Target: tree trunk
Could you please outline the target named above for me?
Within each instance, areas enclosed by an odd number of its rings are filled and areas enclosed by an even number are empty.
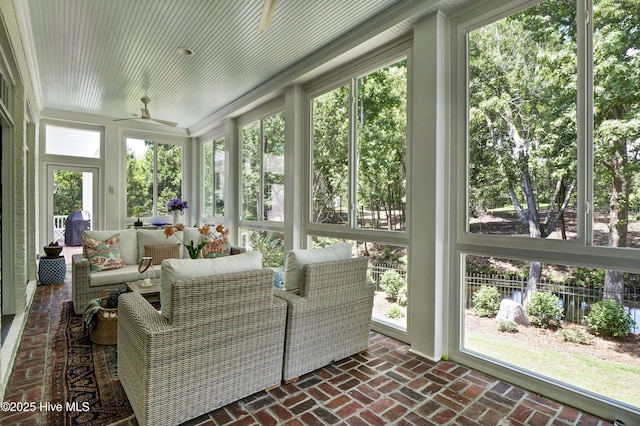
[[[535,200],[535,196],[531,184],[531,178],[529,172],[528,165],[524,165],[522,173],[522,181],[523,191],[526,198],[528,222],[530,237],[533,238],[541,238],[540,223]],[[528,304],[530,298],[537,290],[537,286],[540,281],[542,270],[542,262],[532,261],[530,264],[529,276],[527,282],[527,286],[524,297],[524,307]]]
[[[608,242],[610,247],[627,247],[628,202],[630,189],[630,177],[626,171],[627,159],[627,145],[625,139],[619,139],[614,142],[612,159],[609,165],[612,175],[612,183],[610,201],[609,228],[609,233]],[[603,297],[615,300],[620,304],[623,300],[624,276],[623,272],[607,270],[605,274]]]

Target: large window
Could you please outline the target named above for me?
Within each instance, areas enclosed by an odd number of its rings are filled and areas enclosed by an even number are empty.
[[[322,247],[346,240],[352,243],[354,255],[367,256],[369,260],[368,279],[377,286],[372,318],[378,324],[406,332],[408,283],[407,270],[407,246],[398,245],[406,229],[407,86],[407,59],[383,59],[380,66],[341,80],[341,84],[330,89],[320,88],[311,91],[311,126],[310,166],[311,170],[310,231],[313,247]]]
[[[469,225],[470,232],[499,235],[515,235],[543,238],[569,239],[576,237],[576,180],[577,158],[576,101],[576,52],[575,27],[567,25],[564,20],[573,20],[576,11],[567,12],[567,16],[558,16],[548,13],[546,4],[478,29],[469,34],[469,183],[468,191]]]
[[[406,59],[353,79],[343,86],[312,98],[312,130],[313,134],[312,157],[312,219],[313,223],[335,224],[363,229],[382,229],[392,231],[405,231],[406,176],[407,74]]]
[[[635,395],[622,393],[607,384],[640,374],[640,350],[628,348],[628,335],[636,333],[638,278],[637,252],[628,248],[640,248],[640,230],[638,217],[640,149],[640,5],[637,1],[596,0],[584,10],[583,2],[548,0],[490,23],[470,24],[466,40],[467,101],[466,180],[465,223],[459,223],[459,253],[464,272],[460,275],[460,293],[467,309],[462,312],[462,347],[466,350],[573,386],[596,398],[603,396],[637,407],[640,403]],[[519,303],[531,324],[527,325],[495,321],[499,304],[507,300]],[[616,311],[625,325],[617,338],[603,331],[598,322]],[[634,355],[607,359],[606,352],[623,349]],[[480,318],[492,317],[493,330]],[[611,311],[600,314],[600,305],[610,306]]]
[[[163,143],[147,140],[127,138],[126,143],[127,160],[126,164],[127,182],[127,217],[142,216],[152,217],[168,215],[167,202],[173,198],[182,196],[182,182],[183,146],[175,144]]]
[[[205,143],[203,147],[202,163],[203,169],[202,194],[202,211],[201,216],[206,218],[223,217],[225,204],[224,196],[225,182],[226,154],[225,149],[225,140],[224,138]]]
[[[280,112],[249,123],[241,128],[242,149],[241,184],[242,189],[240,243],[248,250],[258,250],[263,254],[263,266],[282,268],[284,259],[284,193],[284,132],[285,128],[284,113]]]
[[[242,210],[241,219],[249,221],[271,221],[282,222],[284,218],[284,113],[281,113],[256,121],[242,128]]]
[[[593,7],[593,143],[593,200],[594,212],[593,245],[640,248],[640,35],[640,2],[632,0],[593,0]]]

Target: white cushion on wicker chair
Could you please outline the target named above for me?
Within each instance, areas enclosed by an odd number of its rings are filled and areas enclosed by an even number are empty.
[[[225,257],[213,259],[168,259],[163,262],[161,266],[161,289],[160,293],[161,307],[161,312],[164,317],[170,320],[171,312],[171,302],[172,284],[176,281],[230,273],[250,271],[262,268],[262,254],[257,251],[251,251],[246,253]]]
[[[304,264],[311,264],[331,261],[336,260],[344,260],[352,257],[352,244],[345,242],[328,247],[311,249],[302,249],[292,250],[287,253],[284,270],[285,274],[284,283],[285,290],[297,295],[299,292],[301,275]]]

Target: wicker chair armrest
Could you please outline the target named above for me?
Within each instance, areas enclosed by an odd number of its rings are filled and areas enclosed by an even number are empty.
[[[85,280],[88,282],[90,270],[90,264],[88,259],[82,254],[73,254],[72,257],[72,268],[73,274],[72,278],[73,282],[81,280]]]
[[[307,304],[307,299],[298,295],[292,293],[282,289],[274,288],[274,296],[285,301],[288,305],[295,306],[303,306]]]
[[[130,292],[121,294],[118,300],[118,307],[120,322],[127,327],[136,327],[142,333],[148,336],[154,334],[164,332],[174,328],[165,317],[164,317],[139,293]]]

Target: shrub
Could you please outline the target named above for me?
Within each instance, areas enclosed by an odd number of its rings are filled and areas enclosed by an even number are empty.
[[[405,315],[403,311],[397,303],[394,303],[384,315],[388,318],[394,318],[392,319],[404,317]]]
[[[618,338],[625,337],[630,334],[631,328],[635,326],[635,322],[632,318],[630,312],[617,302],[611,299],[604,299],[593,304],[589,314],[584,318],[587,325],[596,335],[603,336],[610,336]]]
[[[588,345],[592,343],[593,337],[588,333],[580,328],[571,330],[569,329],[561,329],[560,334],[564,339],[566,341],[581,344]]]
[[[514,333],[519,331],[517,323],[511,320],[501,320],[499,323],[498,327],[499,331],[503,332],[507,332]]]
[[[526,312],[531,323],[542,328],[547,328],[552,325],[558,325],[562,318],[563,310],[559,303],[559,299],[555,294],[546,292],[537,291],[532,295],[526,308]]]
[[[407,286],[406,285],[400,289],[398,297],[397,302],[400,306],[402,306],[406,307],[408,302]]]
[[[406,287],[406,283],[399,273],[391,269],[384,272],[382,276],[380,285],[387,295],[388,298],[392,300],[397,301],[401,291],[403,287]]]
[[[492,286],[483,285],[473,295],[473,309],[476,314],[481,317],[493,317],[498,313],[501,298],[497,289]]]

